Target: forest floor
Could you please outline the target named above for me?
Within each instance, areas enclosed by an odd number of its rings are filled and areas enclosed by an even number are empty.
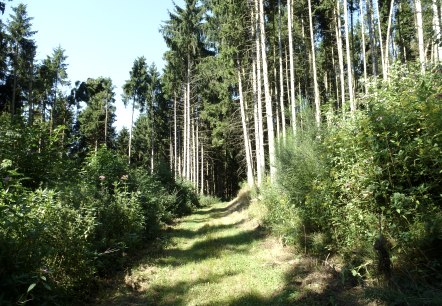
[[[95,305],[367,305],[372,304],[364,299],[361,287],[343,287],[341,278],[332,268],[312,259],[297,254],[294,250],[284,246],[275,238],[266,234],[256,218],[251,218],[249,211],[249,199],[245,196],[241,196],[228,203],[219,203],[199,210],[190,216],[178,220],[176,224],[166,229],[162,247],[155,250],[147,250],[122,274],[108,282],[96,299]]]

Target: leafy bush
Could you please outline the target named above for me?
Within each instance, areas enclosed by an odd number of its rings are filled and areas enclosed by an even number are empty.
[[[104,188],[113,191],[114,183],[120,181],[124,176],[128,174],[128,166],[126,161],[119,155],[103,146],[98,149],[97,152],[91,152],[87,157],[82,171],[84,180],[100,189]]]
[[[199,195],[198,201],[199,205],[199,206],[203,207],[207,207],[217,203],[221,202],[221,198],[220,200],[219,198],[207,195]]]
[[[341,115],[329,118],[329,126],[321,131],[305,128],[278,150],[278,185],[263,190],[263,198],[268,208],[267,224],[288,241],[292,241],[304,246],[311,252],[316,253],[334,251],[344,256],[351,265],[363,265],[371,270],[376,266],[368,263],[378,261],[383,252],[397,269],[402,265],[409,271],[412,266],[416,275],[432,276],[442,262],[442,227],[442,105],[441,101],[442,77],[440,71],[423,75],[400,66],[395,68],[391,82],[371,89],[371,93],[358,112],[343,120]],[[382,252],[378,251],[381,240]]]
[[[32,192],[22,187],[20,183],[14,183],[12,178],[8,183],[13,185],[4,185],[1,190],[0,205],[1,214],[0,221],[0,268],[0,301],[6,303],[19,300],[23,302],[30,299],[36,301],[49,300],[56,295],[82,288],[91,281],[94,274],[93,256],[89,237],[94,228],[95,220],[91,212],[87,211],[80,212],[59,201],[55,192],[41,189]]]

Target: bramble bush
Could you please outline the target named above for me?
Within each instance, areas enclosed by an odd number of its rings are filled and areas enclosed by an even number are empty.
[[[342,114],[329,118],[329,124],[320,131],[308,127],[287,141],[286,145],[278,149],[278,172],[277,185],[263,190],[263,199],[268,209],[267,224],[287,241],[294,242],[315,254],[339,253],[358,274],[357,267],[364,266],[368,271],[375,272],[376,264],[380,259],[373,246],[381,241],[394,269],[437,282],[440,278],[440,269],[442,254],[442,101],[442,76],[440,70],[423,75],[415,70],[399,66],[393,70],[391,81],[372,88],[367,98],[361,102],[360,110],[342,120]]]

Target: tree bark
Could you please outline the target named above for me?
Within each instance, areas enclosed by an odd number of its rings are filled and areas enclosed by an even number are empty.
[[[310,33],[311,48],[312,58],[313,78],[314,84],[314,89],[315,111],[315,117],[317,126],[319,127],[321,122],[320,101],[320,96],[318,82],[317,78],[316,57],[315,52],[314,33],[312,17],[311,0],[308,0],[309,21]]]
[[[283,141],[285,144],[286,138],[285,114],[284,99],[284,86],[283,69],[282,50],[281,29],[281,5],[280,0],[278,0],[278,35],[279,57],[279,73],[280,95],[280,105],[281,121],[282,135]]]
[[[344,63],[344,59],[342,42],[341,29],[341,25],[339,5],[339,0],[337,2],[337,6],[335,10],[335,28],[337,44],[338,55],[339,73],[340,78],[341,96],[341,108],[344,113],[344,111],[346,102],[345,101],[345,86]]]
[[[433,30],[435,34],[436,41],[435,46],[435,52],[437,60],[438,61],[442,61],[442,50],[441,31],[439,17],[438,9],[436,0],[432,0],[433,20]]]
[[[365,22],[364,13],[363,2],[364,1],[360,0],[360,5],[359,3],[360,9],[361,27],[362,47],[363,66],[364,80],[364,88],[365,94],[368,94],[368,85],[367,70],[366,51],[365,32]]]
[[[243,90],[241,72],[240,64],[238,61],[238,69],[237,73],[238,77],[239,95],[240,104],[241,118],[242,126],[243,130],[244,146],[246,158],[247,174],[247,181],[249,187],[253,187],[254,182],[253,173],[252,163],[252,159],[250,155],[251,151],[249,147],[250,143],[249,139],[245,108]]]
[[[384,51],[382,35],[381,26],[381,17],[378,2],[380,0],[373,0],[375,4],[373,5],[375,6],[378,19],[377,26],[378,30],[379,42],[381,54],[381,58],[382,70],[383,80],[386,81],[387,79],[387,73],[386,68]]]
[[[386,34],[385,53],[385,57],[384,61],[385,65],[385,73],[384,80],[387,80],[388,78],[389,64],[389,45],[391,28],[393,17],[394,8],[395,0],[392,0],[391,3],[388,20],[387,32]]]
[[[104,102],[105,112],[105,134],[104,132],[105,136],[105,145],[107,148],[107,140],[108,128],[107,124],[108,126],[108,112],[107,101],[106,97]]]
[[[292,123],[292,128],[293,134],[296,134],[297,125],[296,118],[295,83],[294,74],[294,58],[293,45],[292,22],[292,0],[287,0],[288,18],[288,28],[289,44],[290,74],[290,99]]]
[[[132,106],[131,118],[131,122],[129,132],[129,136],[128,153],[128,163],[130,166],[131,162],[131,149],[132,139],[133,125],[133,121],[135,105],[135,97],[133,97]]]
[[[183,177],[187,179],[187,174],[188,154],[188,139],[187,128],[188,124],[187,119],[188,118],[187,114],[188,110],[187,105],[188,94],[187,89],[187,85],[184,90],[184,94],[183,115],[183,158],[182,167]]]
[[[375,43],[375,39],[373,19],[373,9],[372,0],[366,0],[367,6],[367,18],[369,33],[369,39],[371,55],[372,65],[372,73],[375,78],[377,78],[378,72],[377,56],[376,53],[377,53]]]
[[[263,77],[265,96],[266,113],[268,137],[269,154],[270,170],[270,181],[274,182],[275,177],[276,173],[275,160],[274,132],[272,105],[269,85],[268,72],[267,62],[266,45],[266,38],[264,16],[264,11],[263,0],[259,0],[260,8],[259,12],[260,22],[261,53],[262,55]]]
[[[177,155],[177,96],[175,91],[174,94],[174,137],[174,145],[173,149],[174,159],[174,173],[175,181],[177,178],[177,171],[178,173],[177,164],[178,166],[177,160],[178,156]]]
[[[345,32],[346,48],[347,70],[347,77],[350,105],[350,109],[353,113],[356,109],[354,98],[353,89],[352,63],[351,56],[348,27],[348,17],[347,0],[344,0],[344,24]],[[339,0],[338,1],[338,12],[339,10]]]
[[[426,58],[423,31],[422,10],[421,4],[421,0],[415,0],[415,4],[416,24],[416,29],[418,41],[419,59],[419,60],[421,67],[421,73],[425,73]]]
[[[256,50],[256,65],[257,63],[256,71],[257,93],[257,109],[258,125],[259,147],[259,162],[258,167],[260,168],[261,176],[261,180],[258,176],[258,185],[261,186],[262,178],[265,174],[265,162],[264,139],[263,114],[262,109],[262,100],[261,65],[261,55],[260,36],[260,32],[259,1],[261,0],[255,0],[255,24],[257,29],[255,34]]]

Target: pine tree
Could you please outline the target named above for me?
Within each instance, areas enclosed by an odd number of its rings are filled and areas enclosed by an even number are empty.
[[[131,101],[131,121],[129,129],[128,157],[129,165],[131,162],[132,133],[134,121],[134,113],[136,108],[138,108],[142,111],[146,106],[148,92],[149,76],[148,78],[146,58],[140,57],[135,60],[132,69],[130,72],[130,79],[126,81],[123,87],[123,101],[126,107]]]
[[[29,97],[30,83],[29,79],[33,74],[32,68],[36,52],[36,46],[34,41],[32,38],[36,32],[32,30],[32,26],[31,22],[33,18],[28,16],[26,5],[20,4],[16,7],[12,8],[14,14],[9,16],[12,19],[8,22],[7,27],[9,42],[10,60],[12,71],[10,76],[12,79],[12,95],[10,98],[10,104],[9,109],[12,116],[16,115],[23,105],[24,100]]]

